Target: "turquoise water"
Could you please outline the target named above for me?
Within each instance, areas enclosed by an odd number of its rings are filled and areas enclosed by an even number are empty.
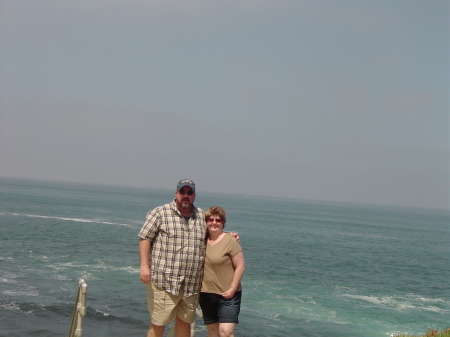
[[[223,206],[227,211],[227,230],[239,231],[247,265],[243,283],[243,302],[236,336],[383,337],[398,333],[419,334],[431,328],[442,329],[450,327],[450,247],[450,217],[448,211],[384,207],[369,205],[337,204],[203,193],[199,190],[195,205],[205,209],[213,204]],[[139,280],[138,235],[147,211],[172,199],[174,191],[16,180],[2,178],[0,186],[0,336],[62,336],[68,333],[79,277],[85,277],[88,283],[87,314],[83,321],[83,337],[145,336],[149,321],[145,297],[145,289]],[[197,320],[197,337],[207,336],[203,322]]]

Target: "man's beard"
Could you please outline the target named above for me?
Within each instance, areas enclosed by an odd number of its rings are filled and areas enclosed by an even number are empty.
[[[189,209],[191,208],[191,204],[189,200],[182,200],[180,205],[182,209]]]

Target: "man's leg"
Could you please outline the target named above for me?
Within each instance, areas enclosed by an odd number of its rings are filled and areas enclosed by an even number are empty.
[[[152,284],[147,285],[148,299],[148,308],[150,313],[151,319],[151,323],[146,337],[163,337],[165,328],[165,325],[169,323],[174,318],[175,314],[176,303],[180,300],[175,296],[170,294]],[[177,296],[181,298],[181,295]]]
[[[163,337],[165,326],[159,326],[152,324],[151,325],[148,331],[147,337]]]
[[[198,305],[199,294],[192,295],[188,297],[184,297],[184,287],[181,287],[180,293],[182,296],[177,304],[176,308],[175,329],[175,337],[191,337],[191,323],[195,322],[195,311]]]
[[[175,336],[178,337],[190,337],[191,335],[191,329],[190,324],[183,321],[180,318],[176,317],[175,322]]]

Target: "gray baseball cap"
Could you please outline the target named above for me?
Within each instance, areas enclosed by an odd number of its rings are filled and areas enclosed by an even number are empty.
[[[187,186],[191,187],[194,192],[195,192],[195,183],[191,180],[187,179],[183,179],[182,181],[181,179],[177,185],[177,191],[181,189],[182,187]]]

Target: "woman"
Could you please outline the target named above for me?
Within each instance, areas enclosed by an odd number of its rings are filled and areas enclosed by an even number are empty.
[[[208,337],[230,337],[234,336],[234,329],[238,321],[241,299],[241,281],[245,267],[244,257],[240,246],[236,239],[229,234],[223,231],[226,220],[226,213],[224,209],[217,206],[212,206],[205,213],[205,217],[208,233],[204,274],[200,297],[200,304],[203,314],[204,322],[208,329]]]

